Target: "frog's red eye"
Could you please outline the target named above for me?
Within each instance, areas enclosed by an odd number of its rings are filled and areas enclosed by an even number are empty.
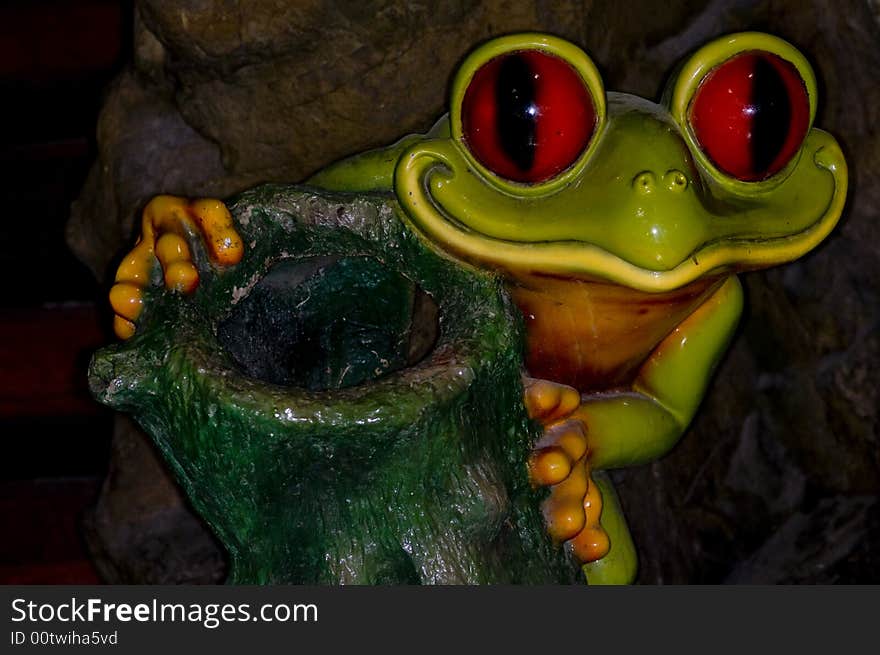
[[[580,75],[562,59],[537,51],[519,51],[492,59],[475,73],[465,93],[461,111],[463,139],[475,158],[494,173],[510,180],[525,183],[539,183],[553,177],[573,164],[588,146],[596,126],[597,112],[589,91]]]
[[[758,181],[768,178],[783,169],[798,151],[808,129],[810,109],[805,85],[798,71],[792,64],[776,55],[761,51],[750,51],[729,59],[711,71],[699,86],[691,106],[689,119],[694,135],[705,153],[720,170],[742,181]]]

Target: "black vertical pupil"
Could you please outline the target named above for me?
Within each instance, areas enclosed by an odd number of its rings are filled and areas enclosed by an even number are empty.
[[[785,83],[775,66],[764,57],[758,57],[754,66],[751,103],[755,111],[752,121],[751,153],[755,172],[759,174],[769,169],[781,151],[786,141],[790,127],[791,115],[791,105]]]
[[[536,130],[537,108],[535,101],[535,88],[533,74],[527,62],[522,56],[514,54],[507,57],[502,61],[499,69],[495,92],[497,108],[496,125],[501,147],[520,170],[527,171],[533,166],[536,143]]]

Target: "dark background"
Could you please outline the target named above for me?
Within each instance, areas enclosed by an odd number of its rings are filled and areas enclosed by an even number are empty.
[[[0,277],[4,280],[0,312],[0,437],[3,445],[0,472],[0,581],[8,583],[93,582],[99,579],[85,552],[78,523],[84,509],[93,503],[107,468],[113,416],[90,399],[84,372],[90,350],[111,338],[101,288],[87,267],[78,261],[63,240],[72,200],[76,197],[96,156],[95,127],[105,88],[130,57],[131,3],[114,0],[22,0],[0,4],[0,207]]]
[[[159,193],[226,196],[262,181],[294,182],[339,157],[427,128],[444,110],[447,85],[459,59],[477,43],[497,34],[529,29],[553,32],[583,46],[596,60],[608,88],[656,98],[674,64],[703,42],[723,33],[748,29],[771,31],[796,44],[814,64],[821,85],[817,125],[836,134],[848,156],[852,186],[846,214],[832,236],[815,253],[788,267],[744,276],[748,295],[747,316],[693,427],[671,455],[656,463],[614,474],[641,556],[642,583],[843,583],[880,581],[880,434],[878,427],[880,340],[880,144],[877,130],[880,96],[880,39],[876,4],[865,0],[686,0],[680,3],[584,1],[396,3],[392,2],[171,0],[46,0],[0,4],[0,159],[4,216],[0,223],[0,272],[5,280],[0,308],[0,428],[4,449],[0,490],[0,582],[211,582],[223,578],[223,555],[189,511],[137,427],[99,407],[88,398],[84,368],[91,350],[111,339],[106,294],[113,266],[135,235],[135,219],[149,197]]]

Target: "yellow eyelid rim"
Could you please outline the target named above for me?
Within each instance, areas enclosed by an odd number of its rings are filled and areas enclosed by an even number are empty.
[[[582,171],[597,145],[601,131],[606,121],[606,97],[603,83],[597,67],[585,52],[573,44],[560,38],[540,33],[520,33],[500,37],[487,42],[475,50],[467,57],[459,68],[452,85],[450,105],[450,119],[452,136],[467,162],[491,184],[500,190],[513,196],[528,197],[547,195],[563,187]],[[596,112],[596,126],[588,146],[575,162],[566,169],[547,181],[534,184],[523,184],[510,181],[495,174],[476,159],[465,144],[462,127],[461,108],[465,93],[470,82],[478,70],[490,60],[509,53],[527,50],[537,50],[554,56],[568,63],[580,76],[590,93]]]
[[[765,51],[778,56],[795,67],[804,83],[808,96],[809,110],[808,135],[814,121],[817,105],[817,84],[815,74],[812,67],[802,53],[785,40],[769,34],[757,32],[741,32],[722,37],[703,46],[692,55],[678,73],[672,92],[670,111],[679,125],[691,151],[703,169],[710,173],[713,180],[726,190],[738,195],[756,195],[773,189],[786,179],[797,163],[801,153],[796,154],[784,168],[766,180],[747,182],[733,178],[718,170],[701,148],[690,125],[688,114],[691,102],[700,85],[708,74],[719,65],[739,54],[750,51]]]

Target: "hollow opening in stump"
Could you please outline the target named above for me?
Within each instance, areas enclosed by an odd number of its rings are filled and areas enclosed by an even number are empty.
[[[274,265],[218,327],[218,338],[237,366],[246,376],[274,384],[301,387],[316,391],[340,389],[362,384],[418,363],[433,349],[439,334],[439,310],[434,300],[412,281],[372,257],[352,256],[284,260]]]

